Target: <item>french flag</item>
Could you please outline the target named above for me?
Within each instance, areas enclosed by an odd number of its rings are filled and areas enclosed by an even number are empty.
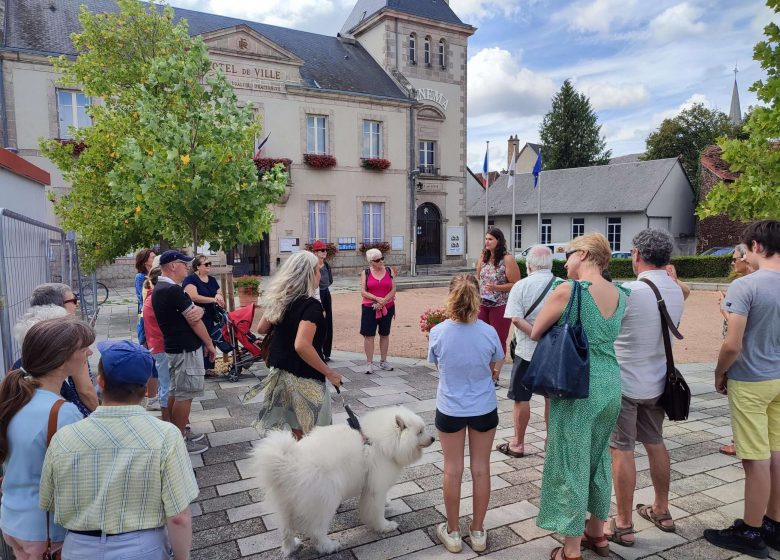
[[[486,151],[483,166],[483,180],[485,191],[488,188],[489,174],[488,175],[489,148],[486,148]]]

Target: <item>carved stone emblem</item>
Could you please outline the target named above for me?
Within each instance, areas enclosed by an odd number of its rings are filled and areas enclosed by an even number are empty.
[[[241,50],[245,50],[247,49],[249,45],[247,40],[245,39],[247,38],[240,38],[238,44],[238,45]]]

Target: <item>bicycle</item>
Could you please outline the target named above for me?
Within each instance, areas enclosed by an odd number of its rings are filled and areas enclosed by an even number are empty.
[[[80,276],[78,285],[72,287],[74,290],[81,286],[81,290],[78,294],[80,298],[86,298],[86,301],[90,301],[92,296],[92,282],[90,277],[86,276]],[[97,305],[102,305],[108,300],[109,294],[109,290],[107,286],[101,282],[96,281],[96,299]],[[62,282],[62,276],[58,274],[54,274],[51,279],[55,282]]]

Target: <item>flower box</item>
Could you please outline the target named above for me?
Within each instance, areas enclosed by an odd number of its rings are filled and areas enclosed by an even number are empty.
[[[263,172],[271,169],[277,164],[283,164],[285,172],[289,173],[292,160],[288,158],[276,158],[264,157],[262,158],[257,158],[253,159],[254,162],[258,171],[262,173]]]
[[[366,169],[380,171],[386,170],[390,167],[391,163],[389,160],[382,158],[363,158],[361,161],[361,166]]]
[[[326,243],[326,250],[327,254],[326,259],[333,257],[337,252],[338,254],[338,249],[336,245],[332,243]],[[305,243],[305,250],[312,251],[312,243]]]
[[[61,145],[66,146],[72,146],[72,150],[71,152],[73,156],[78,156],[87,148],[86,144],[82,141],[77,140],[73,139],[59,139],[58,141]]]
[[[361,243],[359,247],[359,252],[364,253],[373,248],[379,249],[382,253],[384,255],[390,251],[391,247],[390,243],[382,241],[383,242],[367,243]]]
[[[314,168],[325,169],[335,167],[337,163],[336,159],[334,156],[326,154],[314,154],[304,153],[303,158],[304,162],[309,166]]]

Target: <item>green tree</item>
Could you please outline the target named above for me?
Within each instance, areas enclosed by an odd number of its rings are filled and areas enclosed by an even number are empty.
[[[748,222],[759,219],[780,219],[780,150],[777,145],[780,138],[780,26],[770,22],[764,29],[766,40],[759,42],[754,49],[754,58],[767,73],[767,79],[755,82],[750,88],[765,105],[754,107],[743,127],[748,138],[742,140],[721,138],[718,143],[723,151],[722,158],[730,164],[730,170],[741,174],[732,184],[718,183],[708,194],[697,210],[698,217],[703,218],[724,214],[733,220]],[[768,0],[767,4],[776,14],[780,13],[780,0]]]
[[[216,249],[257,240],[270,228],[272,216],[269,206],[282,194],[287,178],[280,165],[259,177],[253,161],[254,140],[260,129],[250,107],[239,107],[234,92],[222,73],[211,74],[207,49],[201,39],[190,37],[186,21],[173,22],[173,10],[132,0],[118,0],[119,13],[94,14],[82,7],[80,17],[82,32],[73,36],[78,55],[73,61],[63,57],[53,60],[66,86],[80,87],[86,95],[102,100],[89,108],[92,126],[70,131],[82,152],[74,158],[74,146],[54,140],[41,140],[42,151],[55,162],[73,188],[54,205],[63,226],[78,232],[87,265],[93,267],[163,238],[177,246],[207,242]]]
[[[699,161],[701,153],[705,148],[714,144],[719,137],[736,137],[741,131],[741,126],[736,126],[731,123],[727,115],[717,110],[707,108],[703,104],[697,103],[683,110],[676,117],[664,119],[657,130],[651,133],[646,140],[646,150],[641,159],[646,160],[680,157],[682,165],[689,177],[696,193],[699,187]]]
[[[606,143],[604,137],[600,136],[601,126],[597,122],[597,118],[591,107],[588,97],[576,91],[567,79],[557,94],[553,97],[551,110],[546,114],[540,127],[540,138],[543,149],[543,162],[545,170],[580,167],[607,164],[611,156],[611,150],[605,150]]]

